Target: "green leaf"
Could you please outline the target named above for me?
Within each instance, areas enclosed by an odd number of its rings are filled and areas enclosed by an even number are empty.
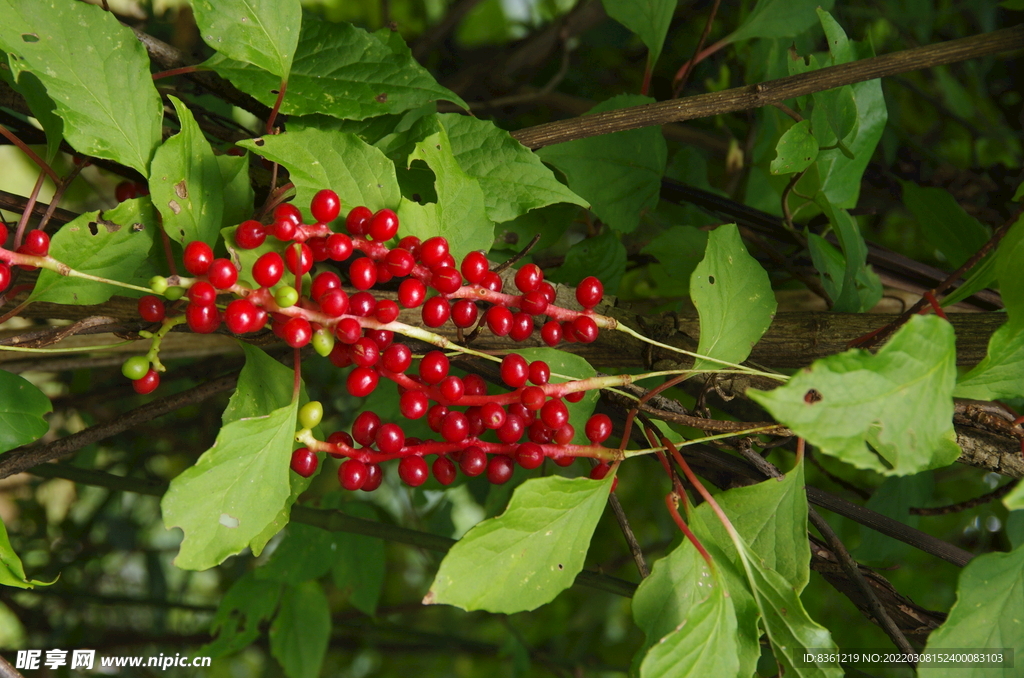
[[[447,100],[466,108],[465,102],[450,90],[438,84],[431,74],[414,60],[399,34],[388,31],[387,40],[349,24],[331,22],[306,13],[288,81],[288,89],[281,105],[281,113],[291,115],[322,113],[338,118],[358,120],[406,111],[440,100]],[[264,70],[242,63],[243,59],[228,54],[228,58],[217,54],[205,63],[242,90],[269,106],[275,103],[280,82]]]
[[[704,258],[694,271],[691,278],[690,293],[700,318],[700,337],[697,353],[735,364],[745,360],[754,346],[771,324],[777,305],[767,274],[757,261],[748,253],[735,224],[727,224],[716,229],[710,233]],[[696,359],[694,369],[719,369],[721,365],[702,359]]]
[[[28,579],[25,574],[23,564],[11,545],[5,525],[0,520],[0,585],[8,586],[25,589],[30,589],[36,586],[47,586],[53,584],[56,580],[49,582]],[[0,374],[8,374],[1,371]]]
[[[670,24],[677,5],[677,0],[602,0],[606,11],[611,17],[639,36],[649,51],[648,63],[653,67],[661,53]]]
[[[557,203],[570,203],[587,207],[587,202],[560,183],[535,154],[491,122],[456,114],[444,114],[439,117],[447,132],[452,151],[460,167],[470,176],[476,178],[484,192],[487,214],[492,221],[499,222],[509,221],[533,209]]]
[[[340,196],[345,214],[353,207],[363,204],[373,211],[385,208],[396,209],[401,198],[393,163],[379,150],[367,144],[353,134],[307,128],[301,131],[270,135],[258,139],[241,141],[239,145],[282,165],[288,170],[297,194],[294,203],[307,214],[311,199],[318,191],[329,187]]]
[[[889,475],[906,475],[951,464],[960,455],[952,425],[952,393],[956,376],[954,334],[949,323],[935,316],[914,316],[875,356],[858,349],[815,361],[811,367],[797,374],[785,385],[772,391],[749,390],[748,395],[796,433],[829,454],[861,468],[874,470]],[[881,458],[869,451],[867,444],[871,445]]]
[[[597,236],[586,238],[572,246],[566,254],[563,264],[548,276],[550,280],[576,286],[587,276],[596,276],[603,282],[606,293],[615,294],[626,268],[627,252],[618,235],[610,229],[606,229]]]
[[[386,570],[385,550],[384,541],[371,537],[341,532],[337,533],[339,554],[331,571],[334,584],[340,591],[348,593],[349,602],[355,607],[369,616],[374,616],[383,587]],[[350,515],[368,519],[376,518],[375,512],[368,504],[360,502],[348,502],[340,506],[340,510]]]
[[[996,255],[996,274],[1000,284],[1000,293],[1011,323],[1016,327],[1024,327],[1024,277],[1020,273],[1021,262],[1024,262],[1024,218],[1020,218],[1010,229],[999,245]]]
[[[220,183],[222,190],[223,213],[222,222],[226,224],[238,224],[252,216],[254,209],[254,191],[250,182],[248,157],[225,155],[215,156],[221,173]]]
[[[80,272],[100,277],[138,285],[147,285],[151,272],[148,262],[151,246],[158,230],[157,215],[148,197],[124,201],[112,210],[85,213],[61,227],[51,240],[50,255],[59,261]],[[81,305],[94,305],[106,301],[116,294],[124,296],[140,296],[139,293],[109,284],[73,277],[62,276],[53,271],[42,270],[29,299],[36,301]]]
[[[827,146],[834,145],[846,139],[857,131],[858,126],[856,98],[852,86],[847,85],[841,88],[816,93],[812,96],[814,101],[813,118],[815,125],[815,135],[820,145]],[[825,125],[818,124],[823,120]]]
[[[289,678],[315,678],[319,676],[330,638],[331,627],[330,606],[322,588],[316,581],[309,581],[296,586],[286,586],[279,611],[272,624],[269,631],[271,653],[281,665]]]
[[[292,370],[266,358],[258,348],[244,345],[248,358],[225,416],[227,422],[220,431],[214,445],[201,456],[197,463],[174,479],[161,504],[166,527],[181,527],[186,535],[174,564],[184,569],[206,569],[216,565],[255,542],[254,551],[260,550],[268,537],[264,533],[294,498],[289,467],[299,402],[282,399],[283,393],[291,394]]]
[[[957,588],[957,600],[950,611],[947,620],[929,636],[925,653],[941,652],[954,648],[976,648],[982,651],[1006,647],[1019,659],[1024,651],[1024,619],[1021,614],[1024,604],[1024,546],[1020,546],[1008,553],[987,553],[976,557],[961,571]],[[931,677],[979,678],[996,675],[1010,676],[1017,672],[1012,669],[998,669],[963,666],[930,668],[920,673]]]
[[[843,253],[836,253],[831,245],[816,236],[809,238],[812,260],[822,276],[823,285],[832,299],[832,310],[836,312],[863,312],[869,310],[882,298],[882,288],[880,279],[867,264],[867,247],[855,219],[844,209],[835,208],[819,197],[818,204],[829,218]],[[838,275],[840,263],[842,274]]]
[[[708,579],[707,586],[711,591],[709,596],[690,608],[679,626],[665,637],[648,652],[641,665],[640,674],[642,678],[680,678],[686,676],[738,676],[740,666],[737,633],[737,620],[732,598],[727,595],[723,583]]]
[[[960,378],[953,393],[955,397],[983,400],[993,400],[1024,397],[1024,324],[1015,325],[1008,323],[999,328],[990,338],[985,358],[969,372]]]
[[[551,371],[550,383],[562,383],[566,381],[587,379],[596,376],[596,371],[585,358],[562,350],[544,347],[522,349],[515,351],[531,362],[540,360],[548,364]],[[593,413],[599,396],[598,390],[589,390],[577,404],[565,401],[570,417],[569,422],[577,433],[571,443],[581,445],[590,445],[585,433],[585,424]]]
[[[818,153],[818,141],[810,132],[810,121],[804,120],[794,125],[782,135],[776,147],[776,157],[771,161],[770,170],[772,174],[789,174],[803,171],[813,163]]]
[[[259,637],[261,624],[270,620],[276,610],[281,593],[282,587],[278,582],[258,580],[252,571],[244,574],[232,584],[222,599],[212,622],[210,632],[217,635],[213,641],[202,648],[203,654],[215,657],[224,656],[238,651],[253,643]]]
[[[951,293],[942,297],[940,302],[943,307],[947,307],[966,299],[981,290],[989,288],[997,280],[996,265],[996,257],[991,252],[980,261],[980,262],[970,269],[964,281]]]
[[[171,137],[158,148],[153,159],[149,186],[154,204],[160,212],[164,230],[171,239],[182,244],[194,241],[203,241],[212,247],[216,243],[223,224],[224,205],[221,166],[188,107],[174,96],[168,96],[178,115],[181,126],[180,132]]]
[[[600,481],[554,476],[528,480],[516,489],[507,509],[501,516],[487,520],[474,527],[446,554],[424,603],[453,605],[468,610],[482,610],[507,614],[531,610],[551,601],[563,590],[569,587],[582,569],[592,534],[605,506],[613,476]]]
[[[210,47],[233,59],[251,64],[271,73],[281,80],[288,80],[299,39],[299,28],[303,18],[299,0],[193,0],[192,6],[201,37]]]
[[[493,223],[487,215],[484,193],[478,181],[463,170],[453,154],[447,133],[437,117],[423,121],[432,128],[431,134],[415,145],[415,150],[408,156],[406,167],[418,160],[425,162],[434,173],[437,202],[422,205],[403,198],[398,210],[403,234],[414,235],[423,239],[434,236],[444,236],[448,241],[451,254],[459,262],[470,251],[479,250],[488,251],[493,241]]]
[[[641,210],[652,209],[658,204],[662,179],[667,161],[667,145],[658,127],[648,127],[548,146],[539,150],[538,154],[544,162],[551,164],[565,175],[570,189],[590,203],[595,214],[614,229],[624,232],[633,231],[639,223]],[[651,103],[654,99],[633,95],[619,95],[594,107],[588,113],[595,113]]]
[[[570,225],[580,212],[581,208],[571,204],[561,203],[546,207],[535,209],[510,221],[495,225],[495,239],[492,249],[498,250],[519,251],[537,235],[541,236],[533,251],[542,251],[554,245],[564,236]]]
[[[331,570],[337,559],[342,556],[343,540],[339,538],[342,534],[298,523],[290,523],[286,529],[286,534],[265,564],[255,570],[256,579],[270,580],[293,585],[297,585],[308,580],[317,579]]]
[[[653,239],[643,248],[642,253],[654,256],[658,261],[649,265],[649,273],[657,284],[659,289],[675,295],[689,295],[691,275],[704,256],[708,239],[708,232],[689,225],[676,225],[661,233]]]
[[[820,6],[830,10],[835,0],[758,0],[753,10],[738,29],[724,38],[722,42],[731,43],[754,38],[790,38],[798,35],[815,23],[815,8]]]
[[[146,50],[128,27],[120,23],[115,15],[97,6],[78,2],[41,3],[0,0],[0,47],[8,52],[13,75],[20,81],[20,72],[29,71],[41,81],[64,123],[64,134],[71,145],[80,152],[124,164],[147,176],[153,151],[161,139],[162,104],[152,81]],[[116,66],[110,61],[111,55],[117,55]]]
[[[930,245],[941,252],[954,268],[959,267],[989,240],[988,230],[976,219],[967,214],[952,195],[942,188],[922,187],[912,182],[901,180],[904,203],[914,216],[922,232]]]
[[[55,111],[55,103],[47,94],[44,86],[37,76],[30,72],[22,71],[16,79],[8,66],[9,62],[6,52],[0,51],[0,78],[7,83],[24,98],[32,114],[40,124],[45,132],[47,141],[46,160],[52,163],[63,139],[63,121]]]
[[[0,453],[5,452],[38,439],[47,433],[50,425],[42,416],[52,411],[52,406],[49,398],[30,382],[18,375],[0,370]]]

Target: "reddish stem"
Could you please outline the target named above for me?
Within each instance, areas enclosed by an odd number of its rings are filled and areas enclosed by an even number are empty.
[[[652,76],[653,65],[651,62],[651,54],[648,50],[647,62],[646,60],[645,70],[640,91],[641,96],[646,96],[648,93]]]
[[[182,67],[163,71],[152,74],[152,78],[154,81],[159,79],[198,72],[202,72],[210,70],[199,66],[185,66],[187,67]]]
[[[42,172],[39,175],[20,218],[16,230],[13,245],[16,250],[22,244],[25,228],[32,212],[34,208],[46,174]]]
[[[486,454],[497,455],[514,456],[517,449],[522,443],[497,443],[483,441],[477,438],[470,438],[463,441],[457,442],[426,441],[417,445],[404,447],[399,453],[381,453],[368,448],[354,448],[341,443],[335,444],[319,441],[307,446],[316,452],[326,452],[337,457],[349,457],[368,463],[379,463],[410,456],[447,455],[462,451],[471,446],[480,447]],[[599,446],[539,444],[545,456],[553,459],[563,457],[586,457],[609,461],[618,460],[617,451]]]
[[[948,321],[948,318],[939,303],[935,295],[932,291],[926,291],[923,296],[929,303],[936,314],[943,319]],[[924,314],[925,309],[923,307],[920,313]]]
[[[721,0],[715,0],[712,8],[693,56],[680,69],[675,76],[674,81],[673,98],[678,97],[686,84],[694,66],[696,65],[698,56],[701,52],[712,28],[713,22],[717,13]]]
[[[665,496],[666,505],[676,524],[686,537],[695,547],[711,569],[715,568],[710,555],[700,541],[683,520],[676,507],[676,501],[672,498],[676,496],[673,492]]]
[[[60,183],[60,178],[52,168],[26,144],[12,132],[0,123],[0,134],[9,140],[39,166],[51,179],[55,185]]]
[[[279,89],[277,97],[267,121],[266,130],[267,134],[274,134],[274,124],[287,89],[287,81],[282,79]]]

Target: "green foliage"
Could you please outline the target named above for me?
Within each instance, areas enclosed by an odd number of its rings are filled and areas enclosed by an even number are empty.
[[[602,0],[605,10],[609,15],[638,35],[649,50],[648,63],[652,66],[657,62],[662,50],[669,27],[677,5],[677,0]]]
[[[47,95],[46,90],[39,78],[29,71],[21,71],[16,77],[12,73],[7,54],[0,50],[0,78],[24,98],[32,114],[40,124],[46,134],[47,143],[46,160],[51,163],[56,156],[63,137],[63,120],[56,114],[54,101]]]
[[[902,181],[904,203],[913,214],[928,241],[946,257],[952,267],[959,267],[989,239],[989,233],[977,220],[967,214],[949,192],[936,188],[921,187],[912,182]]]
[[[0,585],[24,589],[30,589],[36,586],[48,586],[54,583],[39,581],[27,578],[21,560],[15,552],[11,545],[6,526],[0,521]]]
[[[442,562],[425,602],[435,604],[449,604],[468,610],[483,610],[508,614],[533,609],[550,601],[570,585],[581,571],[593,531],[602,513],[614,477],[610,474],[605,480],[568,479],[557,476],[530,480],[516,488],[508,507],[501,516],[484,521],[473,528],[451,549]]]
[[[759,0],[741,26],[722,40],[728,43],[755,38],[789,38],[797,35],[813,25],[815,7],[831,8],[835,0],[820,2],[809,0]]]
[[[48,431],[49,425],[42,416],[52,411],[51,401],[38,388],[21,376],[0,370],[0,452],[5,452],[40,438]]]
[[[769,327],[776,310],[776,303],[767,274],[757,261],[748,254],[735,225],[731,224],[717,228],[710,233],[704,259],[695,269],[691,278],[690,293],[700,317],[700,337],[697,353],[726,362],[735,363],[745,360],[751,349]],[[721,366],[709,360],[696,359],[694,369],[717,369]]]
[[[280,610],[271,625],[269,633],[271,654],[280,662],[288,678],[314,678],[320,675],[331,632],[330,606],[322,588],[316,581],[308,581],[294,586],[286,585],[282,596]]]
[[[561,266],[546,277],[550,280],[576,286],[587,276],[596,276],[603,282],[606,293],[614,294],[618,288],[626,265],[627,253],[617,233],[608,228],[596,236],[583,239],[569,249]]]
[[[818,154],[819,147],[817,139],[810,132],[810,121],[802,120],[789,129],[780,139],[776,148],[777,156],[772,160],[770,169],[773,174],[789,174],[803,171],[813,163]]]
[[[50,5],[2,0],[0,10],[5,17],[0,26],[0,47],[8,53],[12,72],[18,80],[22,71],[30,72],[41,81],[64,123],[64,134],[71,145],[81,152],[122,163],[148,176],[151,155],[160,141],[162,106],[150,76],[146,51],[128,28],[117,21],[116,17],[97,6],[84,3],[55,3]],[[117,65],[108,69],[106,60],[110,54],[117,54]]]
[[[302,19],[299,0],[219,0],[215,3],[208,0],[196,0],[192,5],[200,32],[204,41],[218,52],[236,60],[252,64],[275,75],[282,80],[288,80],[299,39],[299,25]]]
[[[845,209],[835,208],[826,202],[819,202],[833,227],[842,252],[837,252],[827,241],[813,234],[809,235],[809,246],[814,264],[821,274],[822,285],[832,300],[832,310],[838,312],[865,312],[872,308],[882,297],[882,287],[879,278],[867,264],[867,247],[856,221]]]
[[[780,421],[826,453],[859,467],[897,476],[949,465],[960,455],[952,425],[952,393],[956,374],[954,336],[949,323],[934,316],[915,316],[889,340],[875,356],[857,349],[815,361],[813,365],[795,376],[785,385],[772,391],[751,391],[750,395]]]
[[[223,656],[241,650],[256,640],[260,633],[260,623],[270,620],[277,609],[283,587],[277,582],[260,580],[251,571],[238,578],[223,596],[211,626],[211,631],[217,637],[203,648],[204,653],[214,657]]]

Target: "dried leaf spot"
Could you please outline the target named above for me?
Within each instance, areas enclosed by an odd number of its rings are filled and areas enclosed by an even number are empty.
[[[26,34],[22,34],[22,40],[27,43],[37,43],[40,39],[38,35],[34,33],[28,33]]]
[[[135,233],[144,231],[145,227],[143,223],[139,222],[134,222],[131,227],[131,231]]]
[[[386,103],[388,98],[388,96],[386,92],[379,93],[381,94],[376,95],[375,100],[380,103]]]
[[[239,527],[240,523],[239,519],[229,515],[230,514],[222,513],[219,518],[219,523],[224,526],[233,529]]]
[[[715,280],[714,276],[708,276],[708,280],[709,284],[714,285],[716,281]]]
[[[559,570],[564,570],[564,565],[561,563],[560,562],[557,566]]]
[[[108,233],[114,233],[121,229],[121,225],[117,223],[107,219],[100,217],[97,220],[98,223],[104,226],[104,227]]]
[[[177,201],[172,200],[168,202],[168,206],[172,211],[175,215],[180,214],[181,208]]]
[[[818,391],[814,389],[809,389],[804,396],[804,402],[810,405],[821,401],[824,397]]]
[[[179,198],[184,199],[188,199],[188,190],[187,185],[184,179],[179,182],[175,184],[174,189],[175,193]]]
[[[259,147],[261,147],[265,145],[265,140],[262,138],[258,138],[254,140],[254,144]]]

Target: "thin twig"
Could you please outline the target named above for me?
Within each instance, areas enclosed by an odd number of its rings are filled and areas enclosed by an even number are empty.
[[[640,574],[641,578],[649,577],[650,571],[640,545],[634,534],[619,500],[615,493],[609,493],[609,504],[611,507],[629,548],[631,554]]]
[[[970,509],[1000,499],[1007,494],[1016,486],[1016,483],[1010,482],[992,491],[978,497],[951,505],[936,507],[911,507],[909,511],[911,515],[932,516],[945,515]]]
[[[529,253],[532,249],[541,239],[541,234],[537,233],[531,240],[522,250],[503,263],[492,269],[494,272],[499,274],[510,267],[514,265]]]
[[[56,173],[46,162],[18,137],[4,126],[0,124],[0,134],[9,140],[39,166],[42,171],[46,173],[56,185],[61,179]]]
[[[697,61],[698,56],[702,51],[709,35],[720,4],[720,0],[714,0],[714,3],[707,19],[698,43],[691,58],[682,66],[673,79],[674,81],[673,98],[677,98],[684,88]]]

